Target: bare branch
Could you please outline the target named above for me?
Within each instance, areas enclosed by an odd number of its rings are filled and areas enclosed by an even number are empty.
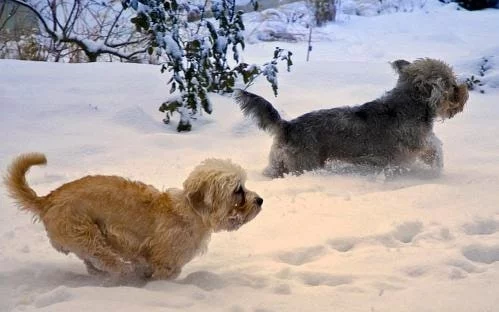
[[[74,16],[72,22],[71,20],[73,12],[73,9],[72,10],[69,17],[68,16],[68,21],[67,23],[68,27],[67,29],[70,34],[73,30],[76,23],[80,17],[81,13],[83,9],[81,5],[81,0],[75,0],[76,8],[76,12]],[[66,33],[66,32],[67,31],[63,32]],[[72,7],[74,8],[75,6]]]
[[[74,0],[73,3],[70,13],[67,19],[67,21],[65,25],[62,29],[63,33],[65,34],[69,31],[67,30],[71,30],[72,26],[74,26],[74,22],[76,22],[76,21],[78,17],[75,13],[77,6],[79,6],[80,2],[80,0]],[[74,16],[74,21],[73,24],[71,21],[73,17]],[[71,24],[71,28],[70,26]]]
[[[149,40],[146,38],[142,38],[144,39],[141,39],[133,41],[126,41],[121,43],[113,44],[108,44],[106,45],[113,48],[117,48],[130,45],[141,44],[146,42]]]
[[[56,0],[52,0],[52,3],[49,2],[49,0],[47,0],[47,4],[52,16],[53,26],[53,31],[56,32],[58,27],[62,29],[63,27],[59,21],[57,17],[57,9]]]
[[[122,8],[121,10],[115,18],[108,32],[106,37],[105,42],[107,44],[109,39],[112,32],[112,31],[116,25],[117,22],[124,11],[126,9]]]
[[[40,8],[26,0],[10,0],[13,2],[30,10],[40,22],[41,28],[54,42],[49,50],[56,54],[57,59],[66,55],[63,51],[73,50],[77,47],[82,50],[91,62],[96,61],[99,55],[106,54],[129,60],[140,54],[144,53],[148,50],[142,46],[149,39],[144,36],[137,37],[130,27],[123,32],[122,28],[117,28],[118,24],[123,16],[124,9],[105,5],[99,2],[94,2],[90,0],[75,0],[71,3],[57,0],[46,0],[47,7]],[[101,9],[105,9],[104,14],[99,13]],[[53,23],[53,29],[48,25]]]

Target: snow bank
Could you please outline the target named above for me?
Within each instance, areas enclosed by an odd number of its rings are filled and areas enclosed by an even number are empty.
[[[0,169],[2,173],[12,158],[21,152],[36,151],[47,153],[48,166],[31,170],[27,179],[39,194],[44,194],[64,183],[87,174],[116,174],[152,184],[159,188],[179,187],[192,168],[207,157],[230,158],[248,170],[248,185],[266,200],[259,216],[236,232],[214,234],[205,255],[187,264],[178,280],[117,286],[107,284],[86,274],[84,266],[76,257],[59,254],[51,247],[41,224],[33,224],[29,215],[18,211],[0,187],[0,311],[260,311],[415,311],[495,311],[499,305],[499,162],[499,91],[491,87],[496,74],[497,37],[493,31],[485,31],[477,35],[475,29],[498,29],[499,10],[468,13],[443,8],[432,12],[399,13],[372,17],[355,17],[323,29],[328,41],[315,42],[310,62],[305,62],[306,43],[283,43],[282,47],[295,51],[292,72],[279,74],[280,95],[275,99],[265,81],[259,80],[250,90],[270,99],[287,119],[314,109],[362,103],[379,96],[394,85],[396,77],[387,62],[400,58],[437,57],[453,65],[457,73],[465,77],[480,70],[480,59],[490,56],[492,66],[483,73],[485,93],[472,92],[464,112],[452,119],[435,125],[435,133],[444,141],[445,167],[443,177],[428,179],[409,174],[390,180],[380,180],[369,176],[338,174],[325,170],[272,180],[261,176],[272,139],[246,120],[230,98],[212,95],[213,114],[200,116],[194,123],[192,132],[177,135],[174,124],[164,125],[158,107],[168,94],[165,85],[168,77],[160,74],[159,67],[133,64],[54,64],[0,60]],[[248,62],[262,63],[274,49],[274,44],[261,42],[247,47],[245,56]]]

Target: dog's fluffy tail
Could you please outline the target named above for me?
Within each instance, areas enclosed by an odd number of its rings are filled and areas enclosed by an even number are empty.
[[[234,96],[235,100],[239,105],[245,116],[253,117],[256,121],[259,128],[273,134],[277,134],[281,130],[283,125],[286,121],[282,119],[276,109],[265,99],[259,96],[243,90],[236,90]]]
[[[4,178],[4,182],[7,188],[9,195],[14,199],[21,209],[30,211],[38,216],[43,212],[43,207],[41,204],[41,199],[27,183],[25,176],[30,167],[34,165],[45,165],[47,162],[45,155],[40,153],[28,153],[19,156],[13,161],[8,169],[7,174]]]

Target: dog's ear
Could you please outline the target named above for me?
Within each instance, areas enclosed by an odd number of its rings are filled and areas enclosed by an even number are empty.
[[[445,93],[445,88],[443,80],[440,78],[429,79],[425,79],[418,77],[416,77],[413,82],[413,84],[424,99],[427,99],[429,106],[436,111],[444,99]]]
[[[209,214],[212,208],[212,201],[211,196],[210,185],[204,180],[196,179],[193,177],[189,177],[184,181],[183,185],[185,194],[191,205],[199,214],[204,215]]]
[[[409,63],[411,62],[401,59],[391,62],[390,64],[397,74],[400,75],[403,73],[403,69],[412,63]]]
[[[434,79],[429,81],[429,86],[430,84],[431,90],[430,95],[428,100],[431,107],[437,109],[440,105],[444,98],[445,93],[444,88],[443,80],[439,78],[440,79]]]

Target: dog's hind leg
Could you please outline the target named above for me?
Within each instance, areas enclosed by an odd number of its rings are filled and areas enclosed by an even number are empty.
[[[283,177],[283,175],[289,172],[289,170],[286,166],[284,156],[285,158],[285,153],[280,146],[274,144],[271,149],[269,156],[269,162],[268,166],[264,169],[263,174],[268,177],[274,178],[278,178]]]
[[[63,246],[63,249],[74,253],[80,258],[87,263],[87,270],[89,267],[88,263],[92,265],[89,271],[95,269],[98,271],[108,272],[114,275],[127,275],[134,271],[134,267],[132,263],[126,261],[107,243],[106,239],[99,226],[89,216],[75,214],[69,211],[71,222],[57,222],[64,219],[60,214],[56,220],[44,220],[51,241],[59,246]]]
[[[271,162],[263,171],[263,175],[272,178],[282,178],[285,173],[288,173],[288,170],[286,170],[283,163],[281,162]]]

